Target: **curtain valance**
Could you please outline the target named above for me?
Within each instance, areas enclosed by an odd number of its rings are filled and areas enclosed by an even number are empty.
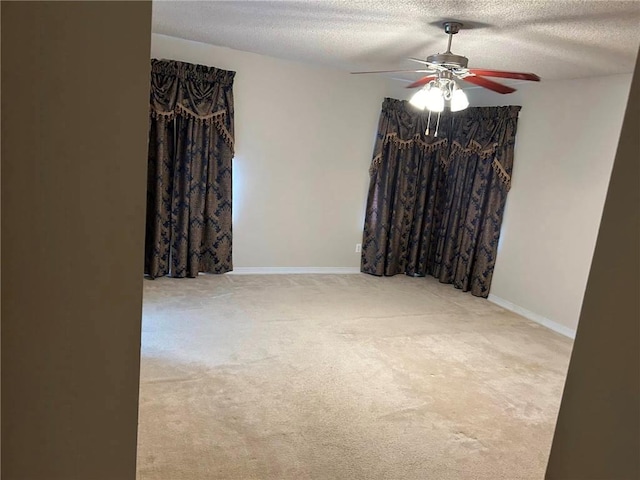
[[[172,119],[175,115],[190,116],[199,122],[214,124],[232,150],[234,134],[232,90],[235,72],[201,65],[169,60],[162,60],[152,59],[151,64],[151,90],[150,107],[152,116]]]

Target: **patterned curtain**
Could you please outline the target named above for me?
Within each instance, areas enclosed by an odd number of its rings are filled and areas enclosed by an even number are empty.
[[[195,277],[199,272],[222,273],[232,270],[232,232],[231,215],[233,139],[233,96],[232,89],[235,72],[174,61],[152,60],[147,201],[147,218],[145,252],[145,273],[152,278],[169,274],[174,277]]]
[[[361,268],[362,272],[377,275],[393,275],[401,273],[417,276],[432,275],[444,283],[451,283],[456,287],[480,297],[488,297],[496,257],[501,224],[511,175],[519,106],[470,108],[461,112],[443,114],[440,120],[437,137],[425,135],[429,114],[416,111],[408,102],[387,98],[383,105],[370,173],[371,178],[366,211]],[[436,123],[433,115],[429,126],[432,134]]]

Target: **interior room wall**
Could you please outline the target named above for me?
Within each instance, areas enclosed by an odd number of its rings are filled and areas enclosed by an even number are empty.
[[[2,188],[2,303],[2,477],[6,480],[135,480],[139,368],[148,113],[151,2],[2,2],[2,104],[1,108]]]
[[[360,261],[354,246],[361,238],[371,153],[382,99],[386,96],[405,99],[411,95],[404,83],[371,76],[354,76],[341,72],[155,34],[152,38],[152,58],[168,58],[210,65],[237,71],[234,88],[236,103],[236,156],[234,163],[234,261],[236,270],[254,267],[340,267],[356,271]],[[607,77],[517,84],[518,92],[504,96],[477,88],[467,89],[471,102],[477,106],[517,104],[523,106],[520,116],[514,169],[490,299],[570,336],[574,336],[632,74]]]
[[[236,72],[234,84],[235,110],[235,147],[233,193],[234,271],[250,268],[277,268],[313,267],[359,271],[360,256],[354,249],[361,242],[370,163],[382,101],[387,94],[388,81],[376,76],[354,76],[346,72],[312,66],[166,36],[153,34],[151,52],[152,58],[163,58],[203,64]]]
[[[640,188],[639,140],[640,124],[640,63],[637,63],[635,74],[607,196],[569,368],[546,475],[547,480],[582,479],[640,479],[640,364],[638,357],[640,346],[640,304],[637,299],[640,288]]]

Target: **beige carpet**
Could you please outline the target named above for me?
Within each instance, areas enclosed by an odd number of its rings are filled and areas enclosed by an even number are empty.
[[[269,479],[500,480],[543,479],[572,341],[487,302],[429,278],[380,278],[364,275],[208,275],[193,279],[145,280],[138,464],[138,480]]]

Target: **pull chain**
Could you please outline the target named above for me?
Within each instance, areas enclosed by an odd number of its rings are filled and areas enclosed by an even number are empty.
[[[430,132],[430,126],[431,110],[429,110],[428,117],[427,130],[426,128],[425,135],[428,136],[429,136]]]
[[[434,137],[437,137],[438,135],[438,130],[440,121],[440,117],[441,113],[439,111],[438,113],[437,122],[435,130]]]

